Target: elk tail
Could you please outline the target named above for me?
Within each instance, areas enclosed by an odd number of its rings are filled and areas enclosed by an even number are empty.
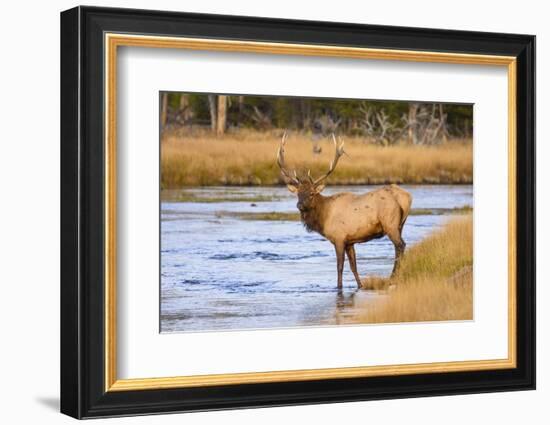
[[[401,226],[403,226],[409,214],[412,202],[412,197],[411,195],[407,193],[407,195],[404,200],[404,201],[400,206],[402,210],[402,217]]]
[[[396,185],[391,185],[391,189],[400,207],[401,211],[401,226],[403,226],[405,222],[408,217],[411,207],[412,203],[412,197],[410,193],[400,188]]]

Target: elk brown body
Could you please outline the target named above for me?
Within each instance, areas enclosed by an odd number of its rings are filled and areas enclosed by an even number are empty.
[[[334,137],[336,153],[328,172],[314,181],[309,172],[307,180],[298,178],[296,173],[292,176],[285,167],[284,156],[285,134],[278,152],[277,161],[289,190],[297,195],[298,201],[297,206],[300,212],[302,222],[308,231],[314,231],[322,235],[334,245],[337,259],[337,287],[342,288],[342,278],[345,255],[346,255],[358,286],[361,287],[361,281],[357,270],[354,244],[366,242],[387,236],[395,246],[395,258],[392,276],[397,270],[406,245],[402,238],[402,230],[409,213],[412,202],[412,195],[394,184],[360,195],[344,192],[328,196],[320,195],[325,186],[322,183],[334,170],[340,157],[344,154],[343,143],[338,146]]]

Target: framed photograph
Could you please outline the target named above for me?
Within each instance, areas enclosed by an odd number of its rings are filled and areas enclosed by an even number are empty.
[[[61,13],[61,256],[61,412],[80,418],[535,389],[535,75],[535,36],[87,7],[78,7]]]

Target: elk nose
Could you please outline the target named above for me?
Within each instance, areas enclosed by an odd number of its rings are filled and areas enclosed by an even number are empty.
[[[297,203],[297,208],[301,211],[303,210],[304,206],[302,202],[301,201]]]

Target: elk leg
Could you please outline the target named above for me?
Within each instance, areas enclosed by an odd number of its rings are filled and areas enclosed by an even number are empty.
[[[337,259],[337,270],[338,288],[341,289],[343,285],[342,283],[342,279],[345,255],[345,246],[342,244],[335,244],[336,255]]]
[[[359,275],[357,271],[356,259],[356,255],[354,247],[354,245],[349,245],[347,246],[346,247],[346,252],[347,254],[350,267],[354,275],[358,288],[361,288],[361,281]]]
[[[403,254],[405,250],[406,244],[403,240],[400,234],[396,232],[395,234],[388,234],[388,236],[394,245],[395,249],[395,257],[394,266],[392,272],[391,277],[394,277],[399,267],[400,261]]]

